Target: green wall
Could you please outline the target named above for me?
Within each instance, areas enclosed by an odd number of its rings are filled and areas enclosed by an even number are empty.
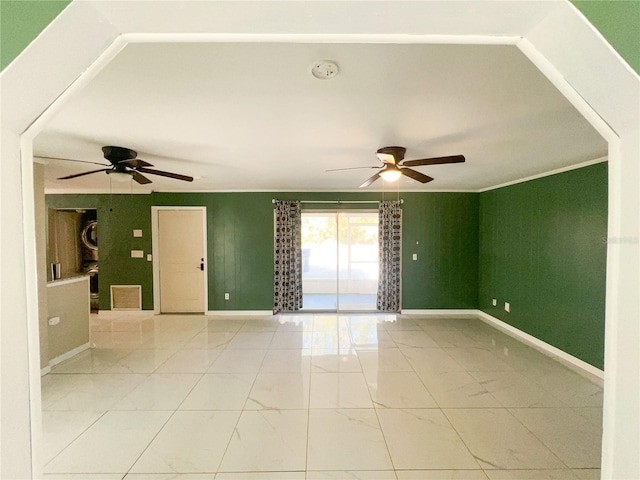
[[[100,309],[106,310],[110,308],[110,284],[142,285],[143,309],[153,309],[153,281],[152,263],[145,259],[131,258],[130,251],[134,249],[151,253],[151,217],[150,213],[151,195],[134,195],[116,194],[95,195],[86,194],[82,195],[46,195],[47,208],[84,208],[97,210],[99,252],[99,277]],[[143,229],[143,238],[133,238],[133,229]]]
[[[607,212],[607,163],[600,164],[482,193],[480,199],[479,308],[497,318],[599,368],[603,369]],[[504,302],[510,302],[511,313],[504,312]],[[491,303],[494,297],[499,304],[494,308]]]
[[[48,208],[98,208],[100,275],[100,309],[109,309],[109,284],[141,284],[143,292],[143,309],[153,309],[152,264],[144,259],[130,259],[130,249],[140,249],[151,253],[151,206],[207,206],[209,310],[271,310],[273,298],[273,198],[311,200],[381,200],[381,194],[352,192],[334,193],[290,192],[282,193],[155,193],[148,195],[46,195]],[[473,193],[403,193],[403,309],[451,309],[476,308],[478,284],[478,195]],[[305,208],[330,209],[372,208],[371,204],[307,204]],[[143,230],[143,238],[133,238],[132,231],[135,227]],[[224,301],[224,292],[230,292],[230,301]],[[418,262],[411,259],[412,253],[418,253]],[[395,199],[396,195],[388,194],[386,199]]]
[[[0,68],[4,69],[70,2],[69,0],[0,0]],[[640,2],[636,0],[572,0],[572,2],[601,33],[629,64],[636,72],[640,73],[640,48],[638,48],[638,25],[640,25]]]

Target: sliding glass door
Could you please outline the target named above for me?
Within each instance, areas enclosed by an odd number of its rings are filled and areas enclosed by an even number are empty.
[[[302,211],[303,310],[339,311],[373,311],[376,307],[376,299],[378,275],[378,211]]]

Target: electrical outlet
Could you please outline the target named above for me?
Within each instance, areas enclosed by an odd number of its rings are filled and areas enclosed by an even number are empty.
[[[506,302],[505,301],[504,308],[506,312],[510,312],[510,303]]]
[[[229,300],[230,298],[230,297],[229,293],[225,293],[224,296],[225,300]]]
[[[497,299],[493,298],[495,299],[492,299],[492,304],[493,306],[497,306]]]
[[[152,254],[147,254],[147,261],[151,262],[152,260]]]
[[[418,257],[417,253],[414,253],[412,256],[412,258],[414,261],[418,259]]]

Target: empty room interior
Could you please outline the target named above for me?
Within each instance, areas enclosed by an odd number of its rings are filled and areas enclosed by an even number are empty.
[[[626,302],[610,296],[626,270],[624,258],[637,259],[638,231],[619,230],[621,174],[629,136],[580,94],[583,84],[567,82],[532,45],[541,38],[536,26],[566,18],[580,35],[593,35],[637,89],[639,65],[588,23],[615,14],[640,14],[633,2],[515,2],[510,8],[514,33],[475,23],[474,7],[485,16],[496,2],[270,2],[259,7],[245,2],[195,2],[181,10],[169,2],[88,2],[78,0],[57,6],[30,6],[49,10],[51,25],[2,71],[3,101],[29,70],[20,59],[43,58],[69,25],[84,25],[88,41],[65,49],[91,59],[80,74],[68,74],[68,87],[52,96],[42,114],[19,110],[33,116],[16,147],[21,182],[26,256],[24,342],[26,397],[26,457],[5,460],[11,478],[43,478],[51,480],[410,479],[631,479],[639,466],[622,444],[638,445],[633,428],[626,438],[619,429],[620,378],[632,378],[637,354],[626,371],[613,351],[626,326],[612,317]],[[416,16],[439,14],[444,25],[459,16],[460,30],[431,21],[423,39]],[[220,14],[209,32],[199,21]],[[366,11],[361,24],[344,18]],[[386,15],[393,26],[377,30]]]

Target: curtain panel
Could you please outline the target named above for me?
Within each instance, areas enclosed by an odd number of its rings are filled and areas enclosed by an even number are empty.
[[[396,312],[400,310],[401,263],[401,227],[402,213],[399,201],[381,201],[379,205],[379,275],[376,308],[381,311]]]
[[[275,211],[274,246],[274,303],[273,310],[274,314],[283,311],[295,311],[302,308],[302,265],[301,242],[301,206],[299,201],[283,201],[277,200]]]

